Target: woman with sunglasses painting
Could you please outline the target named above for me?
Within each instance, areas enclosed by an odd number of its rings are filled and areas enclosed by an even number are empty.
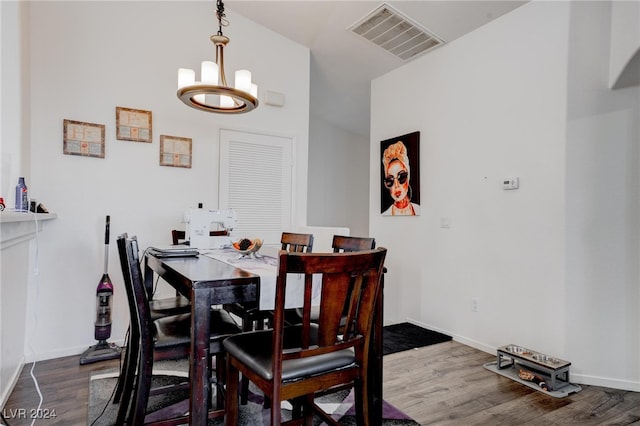
[[[420,212],[420,206],[416,203],[411,203],[412,192],[410,184],[410,177],[411,179],[409,160],[406,148],[402,140],[388,146],[383,152],[382,161],[384,169],[384,175],[383,184],[388,190],[390,195],[393,200],[393,204],[381,214],[385,216],[392,215],[418,215]]]

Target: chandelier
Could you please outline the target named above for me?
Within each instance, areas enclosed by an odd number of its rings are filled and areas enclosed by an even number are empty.
[[[224,47],[229,43],[229,38],[223,35],[221,27],[229,25],[224,13],[224,5],[221,0],[217,0],[218,33],[209,37],[216,49],[216,61],[203,61],[201,65],[201,81],[195,81],[195,72],[191,69],[179,68],[178,73],[178,87],[177,96],[184,103],[193,108],[209,112],[232,114],[250,112],[258,106],[257,91],[257,85],[251,83],[251,72],[247,70],[239,70],[235,72],[235,87],[228,86],[224,69]]]

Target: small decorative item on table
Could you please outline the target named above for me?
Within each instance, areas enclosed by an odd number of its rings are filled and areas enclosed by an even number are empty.
[[[256,256],[258,251],[262,245],[262,240],[258,238],[252,239],[242,238],[232,243],[232,247],[237,251],[243,256]]]

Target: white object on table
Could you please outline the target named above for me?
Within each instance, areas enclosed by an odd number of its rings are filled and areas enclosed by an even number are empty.
[[[273,247],[265,246],[255,255],[242,255],[233,249],[219,249],[201,250],[200,254],[215,259],[260,276],[259,310],[275,310],[275,297],[276,281],[278,270],[278,260],[277,256],[279,247]],[[304,288],[302,282],[305,276],[301,274],[288,274],[285,298],[285,308],[289,309],[303,306]],[[320,304],[320,275],[315,274],[313,281],[312,299],[314,304]]]

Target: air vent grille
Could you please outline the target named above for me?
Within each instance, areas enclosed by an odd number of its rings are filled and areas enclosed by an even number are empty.
[[[404,61],[408,61],[444,43],[442,39],[413,22],[396,10],[391,8],[388,4],[384,3],[368,15],[347,29]]]

